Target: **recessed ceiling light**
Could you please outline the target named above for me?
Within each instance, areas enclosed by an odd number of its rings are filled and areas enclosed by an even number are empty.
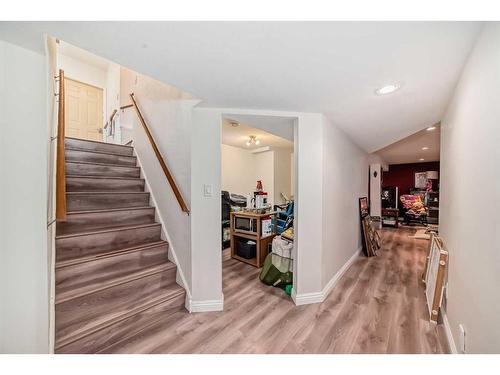
[[[425,150],[424,151],[429,149],[430,148],[425,146],[421,148],[423,149],[421,150]]]
[[[429,127],[425,130],[430,131],[434,130],[437,128],[434,126],[430,126],[432,127]]]
[[[396,91],[400,88],[400,85],[396,84],[388,84],[390,85],[386,85],[376,90],[375,93],[378,95],[384,95],[392,93]]]
[[[419,161],[424,161],[425,159],[424,158],[420,158]]]

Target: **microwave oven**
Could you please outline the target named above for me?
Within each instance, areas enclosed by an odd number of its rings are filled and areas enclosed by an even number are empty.
[[[255,218],[247,217],[236,216],[233,218],[234,222],[234,230],[237,232],[252,233],[256,233],[257,231],[257,221]]]

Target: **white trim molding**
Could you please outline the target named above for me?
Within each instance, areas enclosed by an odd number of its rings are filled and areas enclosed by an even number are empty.
[[[362,252],[362,248],[360,247],[339,270],[329,281],[323,288],[320,292],[307,293],[301,294],[296,294],[295,289],[292,292],[292,298],[297,306],[301,305],[319,303],[323,302],[328,296],[340,279],[349,268],[355,261]]]
[[[195,301],[190,298],[186,298],[186,306],[187,310],[191,313],[196,312],[204,312],[219,311],[223,311],[223,304],[224,298],[222,293],[221,298],[222,299],[216,300]]]
[[[458,354],[458,352],[454,340],[450,324],[449,323],[446,312],[442,307],[441,309],[442,319],[447,341],[448,343],[451,354]]]

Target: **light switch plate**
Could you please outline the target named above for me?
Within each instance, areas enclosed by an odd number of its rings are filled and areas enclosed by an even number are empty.
[[[204,184],[204,196],[207,197],[212,197],[213,193],[213,186],[210,184]]]

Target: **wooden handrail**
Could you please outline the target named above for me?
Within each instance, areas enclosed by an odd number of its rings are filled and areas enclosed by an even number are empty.
[[[59,71],[58,116],[57,145],[56,168],[56,221],[66,221],[67,208],[66,205],[66,192],[65,169],[65,97],[64,72],[61,68]]]
[[[158,148],[154,140],[150,130],[139,108],[133,93],[131,93],[130,97],[132,101],[132,105],[136,112],[140,122],[144,129],[153,149],[158,160],[169,183],[175,195],[180,206],[182,211],[187,213],[189,215],[190,211],[179,189]]]
[[[133,104],[128,104],[130,105],[125,105],[120,107],[120,110],[123,110],[127,108],[133,107]]]
[[[104,128],[105,130],[108,126],[108,125],[112,124],[113,119],[116,114],[117,114],[118,110],[116,109],[114,109],[110,117],[109,121],[105,124]]]

